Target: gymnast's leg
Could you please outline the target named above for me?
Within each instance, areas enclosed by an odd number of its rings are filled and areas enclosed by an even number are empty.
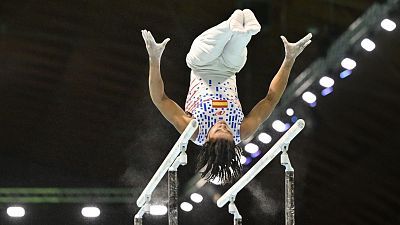
[[[256,34],[260,31],[261,27],[253,13],[253,12],[248,9],[243,10],[244,32],[235,32],[232,37],[227,43],[223,51],[221,59],[223,64],[230,69],[235,73],[239,72],[245,64],[247,57],[247,45],[251,39],[252,35]]]
[[[186,57],[186,61],[188,65],[191,69],[195,70],[199,67],[205,66],[220,57],[225,47],[225,46],[232,37],[235,32],[241,32],[243,29],[243,12],[240,10],[236,10],[229,19],[207,30],[197,37],[193,42],[190,50]]]

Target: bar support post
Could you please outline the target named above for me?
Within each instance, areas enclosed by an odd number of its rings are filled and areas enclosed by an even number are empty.
[[[150,196],[146,196],[146,201],[143,207],[141,207],[137,214],[134,217],[134,225],[142,225],[143,223],[143,216],[145,213],[149,213],[150,209],[150,204],[149,204],[151,196],[150,198]]]
[[[234,218],[234,225],[242,225],[242,217],[239,212],[234,202],[235,200],[235,196],[231,196],[230,198],[230,202],[228,206],[228,210],[230,214],[233,214]]]
[[[295,223],[295,213],[294,192],[294,170],[290,162],[289,157],[287,153],[289,144],[285,143],[282,147],[281,161],[281,165],[285,166],[285,224],[288,225],[294,225]]]
[[[168,206],[168,219],[169,225],[178,225],[178,189],[179,185],[178,178],[178,167],[182,165],[186,165],[187,163],[187,156],[186,151],[185,153],[188,143],[186,142],[182,142],[179,147],[181,150],[181,152],[179,156],[174,162],[171,166],[168,171],[168,195],[169,199]]]
[[[178,225],[178,177],[176,169],[175,171],[168,170],[168,195],[169,199],[168,204],[168,219],[169,225]]]

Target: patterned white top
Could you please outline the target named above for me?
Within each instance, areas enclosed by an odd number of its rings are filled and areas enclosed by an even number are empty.
[[[206,141],[207,135],[209,130],[217,121],[224,120],[232,130],[235,144],[241,143],[240,134],[240,126],[244,116],[238,96],[236,84],[236,76],[234,75],[228,77],[224,76],[211,76],[195,74],[192,70],[190,85],[185,105],[185,112],[190,114],[199,124],[199,133],[194,143],[198,145],[203,145]]]

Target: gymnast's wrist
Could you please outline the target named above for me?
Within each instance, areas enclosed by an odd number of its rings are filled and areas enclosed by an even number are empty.
[[[285,65],[283,66],[291,66],[289,67],[293,66],[294,63],[296,58],[295,57],[291,57],[285,56],[283,64]]]
[[[150,65],[159,65],[160,63],[160,59],[161,61],[160,57],[153,57],[149,56],[149,61]]]

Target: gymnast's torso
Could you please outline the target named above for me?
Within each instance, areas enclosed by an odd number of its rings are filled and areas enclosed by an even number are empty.
[[[185,112],[192,116],[193,119],[196,119],[199,124],[198,133],[194,143],[198,145],[203,145],[206,141],[207,135],[209,130],[217,121],[224,120],[232,130],[235,144],[241,143],[240,134],[240,125],[244,117],[238,96],[236,84],[236,75],[230,76],[223,75],[219,76],[215,74],[209,75],[206,73],[196,73],[192,71],[191,75],[189,91],[186,99],[185,108]]]

